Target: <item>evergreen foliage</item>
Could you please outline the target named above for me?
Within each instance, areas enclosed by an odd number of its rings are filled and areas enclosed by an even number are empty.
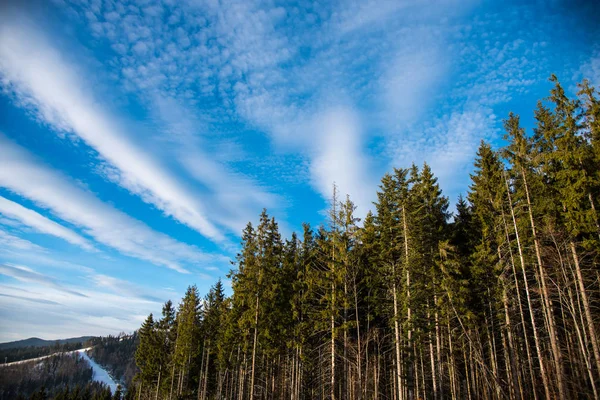
[[[584,80],[576,99],[568,98],[555,76],[550,96],[535,109],[535,129],[529,134],[521,127],[519,117],[511,113],[505,122],[507,146],[497,151],[483,141],[477,153],[468,194],[458,200],[454,217],[429,165],[394,170],[382,178],[373,211],[361,223],[354,215],[355,207],[349,198],[341,198],[335,186],[326,224],[314,229],[305,223],[302,234],[283,240],[275,220],[263,210],[257,228],[249,223],[242,233],[241,249],[230,275],[233,294],[227,298],[220,280],[203,299],[192,285],[176,310],[167,302],[160,322],[149,316],[140,329],[136,361],[140,370],[131,391],[140,399],[398,399],[536,399],[599,398],[600,354],[598,339],[599,303],[600,221],[597,210],[600,192],[600,102],[597,91]]]

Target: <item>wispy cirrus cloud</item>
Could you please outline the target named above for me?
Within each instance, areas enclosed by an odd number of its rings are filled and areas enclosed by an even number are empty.
[[[433,121],[431,125],[424,127],[422,132],[391,141],[389,146],[394,152],[391,156],[397,164],[408,167],[412,162],[420,166],[425,162],[428,163],[439,179],[441,186],[451,193],[459,193],[463,188],[463,184],[457,177],[468,175],[472,167],[473,159],[481,140],[490,140],[495,133],[496,116],[488,109],[472,109],[458,110],[447,116]]]
[[[589,80],[592,85],[596,87],[600,87],[600,46],[592,55],[579,69],[577,79],[581,79],[581,77]]]
[[[44,300],[33,298],[29,298],[24,296],[12,295],[11,295],[0,293],[0,296],[7,297],[13,299],[22,300],[35,303],[42,304],[46,304],[59,305],[61,304],[53,301],[45,300]]]
[[[105,286],[89,287],[85,281],[79,281],[77,285],[68,285],[59,281],[52,277],[23,266],[8,266],[0,264],[0,273],[16,279],[17,283],[0,285],[0,296],[2,296],[2,307],[0,307],[0,318],[11,323],[0,326],[0,336],[5,340],[14,340],[30,336],[34,333],[48,339],[57,339],[70,336],[114,334],[120,332],[131,332],[139,327],[148,313],[160,311],[161,302],[137,293],[131,293],[126,289],[122,291],[104,290]],[[27,307],[27,312],[23,312],[24,302],[35,302],[35,307]],[[118,283],[132,285],[127,282],[119,281]],[[163,290],[160,295],[165,295]]]
[[[287,152],[301,152],[316,163],[322,163],[324,152],[314,150],[317,135],[337,135],[319,128],[322,114],[334,113],[347,104],[332,101],[326,86],[336,90],[343,82],[336,79],[334,85],[327,85],[313,93],[315,86],[333,81],[323,74],[327,66],[312,74],[318,64],[302,61],[301,47],[309,46],[312,39],[323,40],[310,31],[298,40],[291,37],[292,31],[285,31],[285,22],[308,26],[312,22],[325,24],[325,18],[332,11],[330,6],[316,6],[306,15],[292,15],[285,7],[269,6],[256,2],[228,1],[225,8],[215,4],[203,3],[160,4],[150,7],[140,5],[129,9],[92,10],[76,5],[72,6],[76,13],[88,19],[93,34],[108,41],[117,54],[113,61],[119,66],[119,78],[126,82],[129,89],[146,100],[160,98],[160,101],[149,100],[151,108],[158,103],[161,116],[179,106],[188,109],[196,109],[202,118],[193,117],[191,121],[204,120],[214,131],[214,121],[224,122],[242,120],[265,131],[274,144]],[[233,203],[249,204],[254,212],[261,207],[256,204],[276,205],[277,201],[266,191],[246,179],[221,170],[219,176],[232,177],[233,181],[257,194],[255,199],[249,190],[242,190],[247,195]],[[224,180],[211,179],[210,172],[215,168],[197,169],[206,160],[191,162],[193,151],[183,158],[183,166],[192,171],[201,171],[194,174],[204,185],[215,185],[216,199],[229,198],[236,193],[218,188],[215,184]],[[353,147],[353,151],[362,153],[354,161],[357,168],[368,169],[368,163],[358,164],[368,158],[359,147]],[[308,181],[316,184],[315,188],[327,198],[330,194],[330,189],[323,193],[317,183],[324,176],[314,176]],[[301,67],[288,69],[283,66],[293,60],[301,60]],[[178,123],[179,128],[189,132],[190,123]],[[346,180],[341,176],[328,176],[339,182]],[[203,138],[205,133],[196,131],[196,137]],[[175,135],[186,139],[189,146],[189,135]],[[318,140],[322,144],[331,144],[331,140]],[[235,217],[237,227],[243,218]],[[347,130],[348,136],[359,130]],[[182,37],[181,32],[195,32]],[[360,116],[356,115],[351,118],[357,121]],[[356,191],[352,195],[357,197],[361,194]],[[312,171],[322,170],[318,165]],[[229,207],[235,211],[241,207]]]
[[[28,267],[16,265],[0,264],[0,274],[5,275],[24,282],[39,284],[45,286],[47,286],[65,293],[82,297],[86,297],[86,295],[74,290],[70,289],[50,276],[40,273]]]
[[[93,274],[89,277],[96,287],[107,289],[116,294],[126,294],[130,296],[148,300],[155,302],[163,302],[167,300],[158,296],[157,290],[148,291],[127,281],[103,274]],[[166,294],[163,291],[162,295]]]
[[[0,214],[3,214],[7,217],[15,219],[39,232],[55,236],[81,247],[86,250],[94,250],[93,245],[86,239],[69,229],[45,217],[33,210],[27,208],[17,203],[0,196]]]
[[[14,250],[18,250],[25,251],[23,250],[32,251],[44,251],[43,248],[25,239],[12,235],[4,230],[0,229],[0,248],[2,248],[6,251]]]
[[[478,124],[481,115],[494,120],[494,106],[511,101],[517,94],[522,95],[540,78],[550,41],[556,41],[556,32],[570,28],[552,13],[540,13],[538,4],[519,4],[509,8],[484,5],[476,1],[388,1],[354,0],[330,3],[315,3],[292,6],[252,1],[227,0],[223,2],[135,3],[124,7],[114,3],[92,8],[77,2],[70,2],[69,13],[86,20],[93,35],[106,41],[114,51],[115,77],[140,98],[174,99],[197,112],[193,121],[202,120],[209,131],[213,122],[245,122],[265,133],[278,150],[302,153],[312,166],[309,181],[317,191],[327,197],[319,186],[323,154],[335,154],[335,149],[314,152],[314,142],[334,143],[320,138],[324,135],[335,137],[339,130],[314,129],[323,114],[333,113],[343,107],[354,110],[353,120],[368,121],[359,128],[347,132],[363,132],[349,142],[360,142],[355,167],[370,179],[375,179],[400,159],[371,158],[367,147],[374,135],[384,137],[385,154],[398,154],[398,143],[405,149],[422,130],[443,135],[430,142],[464,142],[464,131],[430,129],[435,120],[445,120],[462,113],[462,122],[474,115],[473,125]],[[448,156],[439,173],[466,168],[458,152],[456,157]],[[479,143],[474,129],[470,143]],[[426,152],[434,151],[424,143]]]
[[[197,247],[181,243],[164,234],[153,231],[149,227],[96,198],[93,194],[77,186],[67,178],[38,162],[26,151],[0,135],[0,185],[19,195],[29,199],[41,207],[49,209],[54,215],[79,227],[98,242],[115,249],[124,254],[170,268],[180,272],[189,272],[181,263],[196,264],[203,261],[219,260],[222,256],[213,256],[202,253]]]
[[[367,175],[369,162],[362,152],[363,145],[362,140],[361,124],[357,119],[356,114],[347,109],[330,110],[315,121],[315,130],[322,132],[321,140],[316,141],[312,161],[310,167],[315,186],[324,198],[332,198],[334,182],[339,191],[339,200],[344,201],[347,193],[351,198],[358,206],[356,215],[365,216],[370,202],[374,200],[375,187],[373,178]]]
[[[223,270],[224,256],[201,253],[200,246],[233,253],[234,235],[264,207],[281,221],[282,231],[298,229],[304,219],[316,224],[334,182],[358,204],[358,217],[370,208],[379,177],[391,168],[429,162],[445,193],[453,199],[467,188],[473,158],[481,138],[501,146],[500,119],[510,110],[527,114],[547,94],[549,73],[597,79],[597,5],[573,6],[562,1],[497,3],[465,0],[349,0],[295,3],[254,0],[186,1],[92,1],[56,0],[43,8],[12,2],[18,13],[0,12],[0,128],[41,158],[5,159],[0,139],[0,184],[12,192],[5,195],[87,240],[101,252],[43,248],[27,240],[44,239],[23,228],[45,229],[78,240],[45,221],[35,228],[16,218],[0,215],[0,262],[51,269],[58,282],[78,280],[72,288],[90,297],[84,299],[30,281],[0,288],[3,296],[0,318],[18,321],[19,327],[5,335],[36,330],[41,334],[114,332],[138,325],[148,313],[160,310],[154,298],[172,296],[159,288],[171,287],[180,293],[191,278],[200,279],[200,287]],[[166,271],[158,277],[144,268],[145,261],[195,273],[184,276]],[[76,152],[85,162],[55,162]],[[19,308],[27,309],[30,317],[10,311]],[[61,168],[60,173],[46,166],[39,159]],[[136,220],[118,210],[134,210]],[[188,227],[213,240],[209,244]],[[138,261],[112,254],[111,248]],[[52,140],[56,134],[73,142]],[[59,315],[67,328],[55,324]],[[199,239],[197,247],[184,244]],[[100,193],[93,196],[85,185]],[[41,331],[37,319],[48,327]]]
[[[160,209],[163,213],[213,239],[222,240],[222,234],[206,217],[204,208],[197,200],[161,163],[130,140],[124,132],[122,127],[107,114],[93,97],[92,92],[79,75],[30,23],[26,18],[7,13],[1,18],[0,39],[0,73],[4,86],[10,88],[23,104],[27,104],[38,112],[40,118],[56,128],[76,135],[97,151],[100,157],[114,168],[112,178],[119,184],[148,203]]]

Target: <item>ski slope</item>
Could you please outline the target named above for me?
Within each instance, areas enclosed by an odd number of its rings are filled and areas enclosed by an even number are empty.
[[[115,393],[118,384],[115,382],[108,372],[87,355],[87,351],[92,349],[92,347],[88,347],[80,349],[67,352],[64,352],[64,354],[68,354],[79,353],[82,357],[88,361],[93,370],[93,375],[92,379],[99,382],[104,383],[111,388],[112,393]],[[49,355],[44,356],[30,359],[1,364],[0,363],[0,367],[13,365],[34,362],[39,361],[62,353],[54,353]]]
[[[98,381],[104,383],[109,386],[113,394],[114,394],[117,388],[117,384],[106,370],[104,369],[88,356],[86,352],[89,349],[81,349],[77,351],[81,356],[87,360],[93,369],[93,380]]]

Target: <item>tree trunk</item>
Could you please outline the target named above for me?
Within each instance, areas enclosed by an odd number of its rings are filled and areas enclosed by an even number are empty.
[[[546,273],[543,266],[539,241],[535,225],[525,170],[521,167],[521,173],[526,196],[528,212],[533,236],[535,252],[539,269],[539,273],[542,286],[542,296],[544,303],[544,309],[547,316],[550,340],[554,361],[560,398],[565,398],[563,379],[562,356],[560,349],[556,327],[552,302],[548,290],[546,279]]]
[[[398,397],[400,400],[401,392],[402,380],[401,376],[400,367],[400,337],[398,315],[398,308],[397,291],[396,284],[394,279],[392,290],[393,290],[393,294],[394,312],[395,316],[394,320],[395,340],[396,371],[396,379],[397,383],[393,386],[398,389]]]
[[[516,270],[514,257],[510,242],[510,237],[503,207],[502,210],[502,216],[505,234],[508,246],[513,276],[519,309],[519,313],[523,331],[523,336],[527,358],[528,366],[528,370],[530,378],[530,383],[533,395],[535,400],[538,400],[536,385],[536,381],[534,377],[533,363],[531,353],[528,336],[526,329],[525,315],[523,310],[518,277]]]
[[[158,396],[160,387],[160,383],[162,368],[162,366],[160,366],[159,371],[157,387],[156,389],[155,400],[158,400]]]
[[[210,357],[210,340],[209,340],[207,352],[205,369],[204,374],[204,384],[202,394],[202,400],[206,400],[206,396],[208,383],[208,376]]]
[[[363,392],[362,369],[362,354],[361,337],[360,324],[358,302],[358,293],[356,282],[356,276],[354,276],[354,295],[355,315],[357,334],[357,360],[358,384],[358,400],[362,400]]]
[[[525,270],[525,261],[519,236],[517,224],[509,188],[507,177],[505,172],[504,175],[509,203],[515,234],[520,261],[521,265],[528,304],[531,320],[532,328],[534,336],[534,341],[540,367],[540,372],[542,376],[545,394],[547,399],[551,399],[552,398],[550,390],[549,381],[544,364],[543,356],[540,343],[536,324],[534,316],[530,293]]]
[[[590,306],[580,266],[575,244],[571,239],[570,246],[574,262],[577,281],[582,302],[584,308],[585,316],[588,328],[596,365],[597,371],[600,371],[600,351],[598,347],[598,343],[593,319],[591,313]]]
[[[335,285],[332,277],[331,289],[332,293],[332,300],[331,321],[330,319],[331,327],[331,334],[330,353],[331,351],[330,359],[331,377],[330,376],[331,391],[330,389],[331,400],[335,400],[335,382],[335,321],[335,306]]]
[[[257,293],[256,298],[255,323],[253,338],[252,362],[252,368],[250,386],[250,395],[249,399],[252,400],[254,399],[254,390],[256,358],[257,338],[258,326],[259,304],[259,298]]]
[[[408,238],[409,234],[408,229],[408,225],[406,211],[406,207],[403,203],[402,210],[403,236],[404,252],[404,265],[406,277],[406,295],[407,315],[408,333],[407,331],[408,348],[412,347],[412,328],[411,299],[411,283],[410,264]],[[416,370],[414,363],[408,362],[409,369],[407,374],[412,381],[411,372]],[[412,385],[408,381],[408,397],[412,399]],[[413,361],[416,362],[416,356]]]
[[[171,378],[171,383],[170,387],[169,400],[173,399],[172,398],[173,388],[174,384],[175,370],[175,363],[173,366]]]

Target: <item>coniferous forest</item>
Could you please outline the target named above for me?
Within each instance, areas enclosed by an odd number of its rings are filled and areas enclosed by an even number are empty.
[[[121,400],[121,394],[118,390],[113,396],[109,387],[99,382],[93,381],[93,370],[88,362],[77,353],[60,353],[41,360],[37,360],[0,367],[0,400],[45,400],[49,399],[66,400]]]
[[[525,131],[518,116],[511,113],[504,122],[506,145],[496,150],[482,141],[476,156],[467,195],[458,199],[454,216],[428,164],[396,169],[382,178],[373,209],[362,221],[355,217],[353,202],[334,188],[327,220],[321,227],[303,226],[303,232],[282,238],[276,221],[264,211],[257,226],[248,223],[242,234],[241,248],[230,275],[233,293],[227,298],[220,280],[204,297],[191,285],[177,307],[168,300],[160,316],[149,316],[140,329],[136,360],[140,371],[129,389],[139,399],[376,399],[589,399],[600,397],[600,216],[600,99],[597,91],[584,80],[575,99],[569,97],[553,75],[550,96],[537,104],[533,130]]]

